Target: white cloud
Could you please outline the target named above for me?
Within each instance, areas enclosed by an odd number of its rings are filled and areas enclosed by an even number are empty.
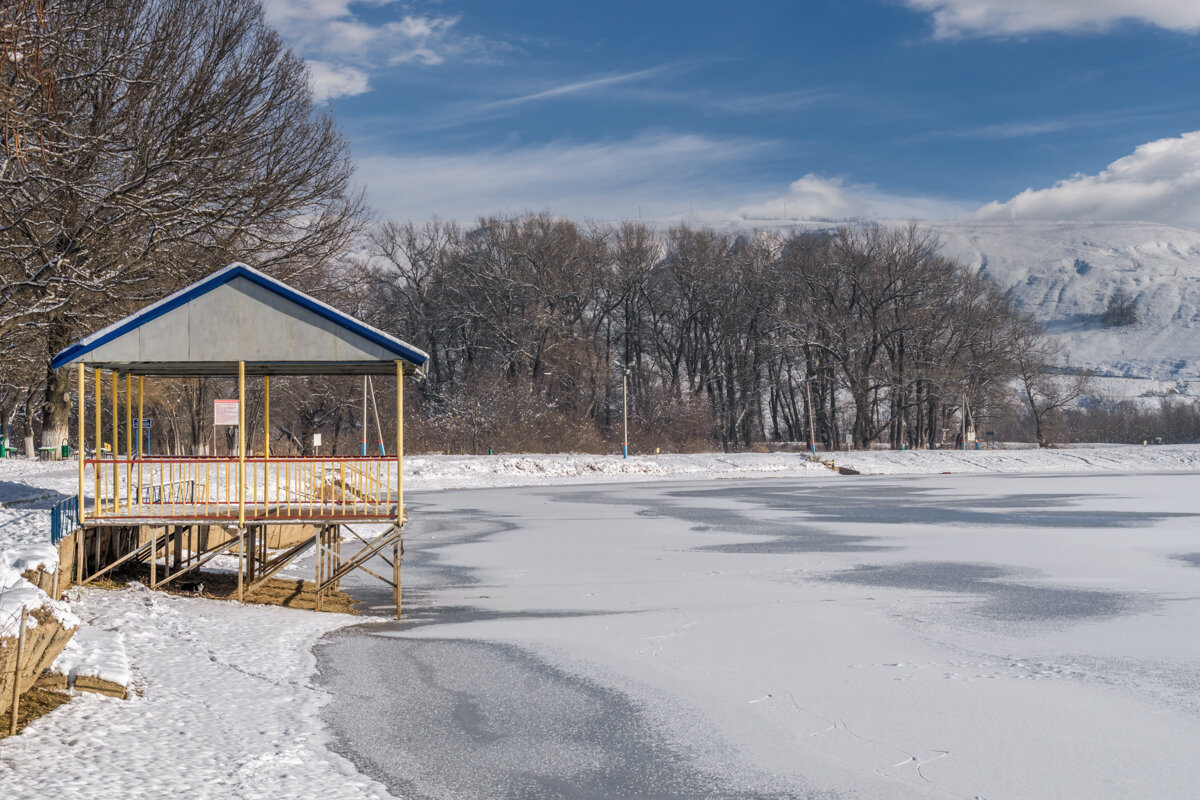
[[[653,134],[617,141],[580,143],[558,142],[454,155],[396,154],[369,156],[358,159],[359,173],[369,181],[367,189],[374,205],[392,218],[422,220],[435,216],[468,222],[487,214],[546,211],[582,219],[617,220],[627,218],[662,218],[714,203],[730,207],[742,203],[752,188],[727,180],[729,168],[770,148],[770,143],[743,139],[717,139],[685,134]]]
[[[453,59],[489,59],[511,47],[473,35],[461,34],[457,28],[461,17],[455,15],[406,12],[398,19],[376,23],[365,21],[357,14],[355,0],[265,0],[265,16],[290,46],[305,57],[312,69],[314,86],[329,86],[343,95],[366,92],[368,75],[388,67],[403,64],[437,65]],[[393,0],[370,0],[373,6],[400,6]]]
[[[1200,3],[1195,0],[904,0],[909,7],[932,15],[936,36],[953,37],[967,35],[999,36],[1041,32],[1093,32],[1107,29],[1122,21],[1134,21],[1166,29],[1192,33],[1200,31]]]
[[[1200,227],[1200,130],[1174,138],[1162,139],[1138,146],[1133,153],[1110,164],[1107,168],[1095,175],[1078,174],[1045,189],[1027,189],[1006,202],[991,202],[977,213],[983,219],[1089,220],[1094,221],[1150,221],[1182,226]]]
[[[953,201],[918,195],[908,195],[886,192],[871,184],[848,183],[841,177],[827,178],[809,174],[791,183],[787,194],[762,201],[743,205],[733,213],[750,223],[761,222],[765,224],[795,220],[864,218],[869,219],[940,219],[960,217],[970,213],[966,206]]]
[[[310,60],[306,63],[309,68],[309,85],[318,101],[344,96],[351,96],[365,93],[368,89],[368,75],[357,68],[346,66],[335,66],[322,61]]]

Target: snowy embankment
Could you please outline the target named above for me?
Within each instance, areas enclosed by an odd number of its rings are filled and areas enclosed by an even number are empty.
[[[136,694],[126,701],[84,694],[29,726],[21,735],[4,743],[0,771],[0,797],[15,797],[35,791],[40,795],[79,798],[168,796],[183,788],[194,796],[242,798],[366,798],[390,796],[382,787],[358,774],[351,763],[329,751],[318,712],[328,693],[311,682],[316,665],[311,647],[326,632],[358,620],[352,617],[172,596],[135,586],[123,591],[84,590],[75,594],[75,606],[87,625],[121,631],[124,646],[134,663]]]
[[[672,454],[623,458],[618,456],[569,454],[532,455],[458,456],[436,455],[405,458],[405,487],[411,491],[582,483],[645,481],[680,479],[721,479],[751,477],[792,477],[825,472],[824,466],[809,461],[807,455],[792,453]]]
[[[1099,445],[1048,449],[942,450],[931,451],[921,450],[898,451],[890,450],[842,452],[820,455],[840,466],[849,467],[865,474],[1008,473],[1064,473],[1114,471],[1137,472],[1168,472],[1200,470],[1200,445],[1141,446],[1137,445]]]

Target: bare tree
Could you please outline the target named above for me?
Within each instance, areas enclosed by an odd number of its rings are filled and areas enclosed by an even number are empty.
[[[236,258],[291,278],[317,268],[346,247],[361,218],[361,197],[351,193],[348,148],[329,114],[315,113],[303,60],[288,50],[264,21],[261,6],[252,0],[44,0],[44,21],[19,42],[24,57],[0,63],[0,79],[9,86],[7,103],[21,112],[27,158],[7,160],[0,172],[0,336],[18,326],[37,330],[47,358],[77,337]],[[42,412],[43,442],[55,443],[65,435],[68,411],[66,378],[47,372]],[[53,81],[53,103],[44,103],[45,80],[13,66],[36,53]]]
[[[1068,407],[1091,390],[1092,376],[1089,371],[1067,371],[1060,345],[1046,338],[1040,325],[1033,319],[1025,317],[1009,328],[1012,345],[1013,362],[1018,380],[1032,419],[1038,444],[1043,447],[1047,446],[1046,422],[1049,416]]]

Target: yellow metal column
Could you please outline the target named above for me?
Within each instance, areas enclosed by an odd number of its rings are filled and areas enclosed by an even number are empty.
[[[101,370],[97,367],[94,371],[94,425],[95,439],[94,452],[95,456],[94,481],[94,515],[98,517],[100,513],[101,493],[101,470],[102,438],[101,403],[102,393]]]
[[[132,377],[129,373],[125,375],[126,412],[126,458],[127,462],[131,461],[133,451],[132,428]],[[132,508],[133,485],[132,480],[132,463],[126,463],[126,506],[127,510]]]
[[[77,401],[78,409],[77,432],[78,484],[78,521],[82,524],[85,517],[84,498],[85,459],[85,365],[81,362],[77,364]]]
[[[263,495],[264,505],[268,504],[269,484],[269,479],[268,462],[270,458],[270,401],[269,376],[264,376],[264,449],[263,453],[264,457],[263,472]]]
[[[137,441],[137,456],[138,460],[137,471],[137,502],[140,507],[141,501],[143,474],[143,470],[141,460],[144,454],[144,444],[143,440],[144,432],[144,377],[139,375],[138,382],[138,418]]]
[[[397,524],[403,524],[404,515],[402,466],[403,458],[403,365],[401,361],[395,361],[397,386],[396,392],[397,412],[397,440],[396,455],[398,508],[397,515]]]
[[[238,400],[239,404],[238,431],[238,448],[239,458],[238,481],[238,504],[239,508],[238,521],[239,528],[238,533],[239,540],[238,549],[239,554],[238,575],[238,599],[240,603],[244,599],[243,580],[245,557],[245,511],[244,504],[246,487],[245,482],[245,368],[244,361],[239,361],[238,370]]]
[[[115,514],[119,508],[119,468],[117,461],[119,454],[119,417],[118,408],[119,386],[119,374],[114,370],[111,375],[112,381],[112,445],[113,465],[112,469],[113,479],[113,497],[112,510]]]
[[[403,405],[403,365],[402,361],[396,361],[397,431],[396,461],[397,471],[397,500],[398,504],[397,519],[397,526],[401,531],[404,521],[403,480],[403,428],[404,424]],[[402,617],[402,590],[401,586],[402,576],[402,546],[398,541],[393,548],[393,572],[394,594],[397,620]]]

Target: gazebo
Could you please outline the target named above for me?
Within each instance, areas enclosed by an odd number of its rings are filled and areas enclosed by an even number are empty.
[[[420,373],[429,357],[425,353],[244,264],[236,263],[65,348],[51,361],[54,369],[75,365],[77,373],[79,479],[74,569],[79,583],[93,580],[132,560],[149,561],[152,589],[189,574],[223,552],[238,555],[238,597],[269,579],[303,553],[316,547],[316,603],[350,571],[361,568],[391,585],[399,617],[402,531],[406,518],[403,496],[403,378]],[[270,449],[270,377],[395,375],[397,433],[394,456],[274,457]],[[143,444],[143,389],[145,379],[157,377],[226,376],[236,378],[237,456],[147,456]],[[250,456],[246,439],[246,380],[262,380],[264,433],[261,456]],[[111,372],[111,453],[103,453],[102,372]],[[88,368],[93,371],[92,457],[86,455],[88,416],[85,401]],[[267,547],[267,528],[290,531],[275,555]],[[377,555],[390,563],[391,580],[368,569],[365,562]],[[342,527],[362,543],[357,553],[342,555]],[[91,469],[91,507],[85,504],[86,470]],[[353,526],[377,526],[368,536]],[[138,424],[134,423],[135,377]],[[163,573],[157,574],[160,551]]]

